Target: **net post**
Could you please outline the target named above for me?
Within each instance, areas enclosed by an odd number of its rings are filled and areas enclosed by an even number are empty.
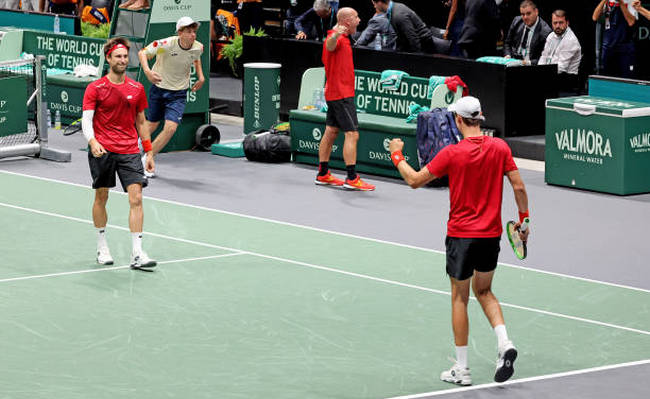
[[[37,95],[36,102],[36,125],[41,147],[47,147],[48,143],[48,131],[46,109],[47,111],[47,103],[43,101],[46,99],[43,93],[45,82],[45,70],[43,65],[45,57],[41,55],[35,56],[34,74],[36,82]]]
[[[45,57],[41,55],[35,57],[35,69],[34,73],[38,90],[37,99],[36,122],[39,139],[40,149],[38,156],[43,159],[59,162],[71,162],[71,153],[66,151],[59,150],[49,147],[49,127],[47,123],[47,114],[46,79],[46,68],[44,63]]]

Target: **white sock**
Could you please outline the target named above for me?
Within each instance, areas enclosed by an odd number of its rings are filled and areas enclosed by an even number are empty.
[[[468,351],[467,353],[468,347],[466,346],[456,346],[456,364],[460,367],[464,369],[468,367],[467,357]]]
[[[140,254],[142,251],[142,232],[134,232],[136,233],[131,233],[132,237],[132,249],[133,247],[132,253],[135,254]]]
[[[494,330],[497,337],[498,345],[498,346],[502,346],[504,343],[508,341],[508,337],[506,327],[506,326],[502,324],[494,327]]]
[[[104,227],[96,229],[98,233],[97,238],[97,248],[106,248],[108,247],[105,235],[105,227]]]

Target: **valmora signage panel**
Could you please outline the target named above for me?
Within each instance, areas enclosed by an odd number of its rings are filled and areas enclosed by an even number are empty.
[[[27,109],[26,105],[27,99],[27,84],[24,77],[12,77],[0,79],[0,137],[6,136],[19,133],[23,133],[27,131]]]
[[[648,104],[628,102],[612,99],[582,97],[553,100],[548,100],[546,121],[545,176],[548,183],[624,195],[636,193],[650,192],[650,148],[650,117]],[[591,105],[592,109],[587,109],[583,105]]]

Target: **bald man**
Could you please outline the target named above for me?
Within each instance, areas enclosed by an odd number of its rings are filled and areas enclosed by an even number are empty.
[[[346,7],[339,10],[337,14],[337,24],[329,32],[323,46],[322,59],[326,73],[325,96],[327,107],[326,128],[319,149],[319,171],[314,184],[343,187],[351,190],[366,191],[373,191],[376,186],[363,182],[356,172],[357,143],[359,138],[356,110],[354,99],[355,91],[355,79],[352,52],[349,35],[354,34],[360,21],[357,13],[354,9]],[[347,172],[347,177],[345,181],[331,175],[328,166],[333,144],[341,129],[345,132],[343,155]]]

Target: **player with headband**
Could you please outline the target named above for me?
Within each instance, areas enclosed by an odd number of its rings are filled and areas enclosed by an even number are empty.
[[[471,286],[476,297],[496,334],[498,351],[496,372],[494,378],[495,382],[503,382],[512,377],[517,351],[508,337],[500,304],[492,292],[491,287],[500,249],[499,242],[502,231],[501,222],[501,211],[504,174],[512,185],[520,222],[516,224],[517,229],[528,216],[528,199],[525,186],[507,144],[501,139],[482,135],[480,123],[484,118],[479,100],[468,95],[447,108],[454,113],[455,122],[464,138],[459,143],[443,148],[429,164],[417,172],[405,161],[402,152],[404,144],[399,138],[391,140],[389,148],[393,162],[404,179],[413,188],[418,188],[439,177],[449,176],[450,209],[446,241],[446,269],[451,281],[452,325],[456,348],[456,362],[451,369],[442,372],[440,378],[444,381],[462,385],[471,385],[472,381],[467,359],[467,350],[469,327],[467,308]],[[525,242],[528,238],[529,228],[519,232],[521,240]]]
[[[90,148],[88,159],[95,196],[92,212],[94,224],[98,231],[97,246],[97,263],[104,265],[114,264],[106,241],[105,232],[108,217],[106,207],[110,188],[116,186],[116,172],[119,177],[123,190],[127,192],[130,206],[129,219],[129,226],[132,236],[132,254],[130,268],[145,270],[156,266],[156,262],[150,258],[142,248],[143,221],[142,188],[148,186],[140,156],[138,144],[138,135],[147,154],[146,167],[149,171],[155,168],[149,131],[145,127],[145,118],[144,111],[147,107],[146,94],[143,85],[129,78],[125,72],[129,62],[129,40],[117,36],[108,40],[103,49],[106,61],[110,66],[108,74],[87,86],[83,101],[82,130]]]

